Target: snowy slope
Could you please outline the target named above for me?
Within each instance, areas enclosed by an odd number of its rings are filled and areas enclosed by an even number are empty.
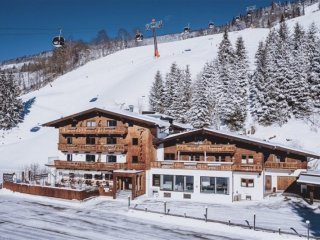
[[[91,62],[80,68],[59,77],[51,86],[47,86],[39,90],[23,96],[24,102],[36,96],[36,101],[32,106],[30,114],[26,116],[25,120],[19,127],[7,132],[0,132],[0,169],[18,169],[24,165],[36,162],[41,163],[47,163],[48,157],[57,156],[58,130],[49,128],[42,128],[37,132],[30,132],[31,127],[93,107],[108,108],[118,108],[123,102],[125,106],[132,104],[138,108],[139,103],[143,102],[147,106],[147,96],[157,70],[164,74],[169,71],[170,65],[175,61],[181,68],[189,64],[193,78],[199,73],[206,62],[212,60],[216,55],[222,34],[189,39],[181,41],[159,44],[160,59],[153,59],[153,45],[127,49]],[[320,134],[310,130],[306,123],[294,121],[282,128],[273,127],[267,128],[258,127],[258,131],[255,136],[264,139],[277,134],[275,141],[279,141],[287,145],[291,143],[316,152],[320,152]],[[233,44],[238,36],[242,36],[249,54],[252,70],[254,57],[259,41],[264,40],[268,33],[269,29],[245,29],[245,30],[228,34]],[[287,22],[292,28],[297,21],[306,28],[314,21],[320,29],[320,13],[315,5],[306,9],[306,15]],[[90,103],[89,99],[98,96],[97,102]],[[289,142],[285,138],[296,139]],[[184,51],[189,48],[192,51]]]

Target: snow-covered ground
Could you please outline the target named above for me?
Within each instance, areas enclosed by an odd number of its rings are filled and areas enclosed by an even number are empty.
[[[147,213],[128,209],[126,199],[114,200],[104,197],[99,197],[83,202],[61,200],[15,193],[1,189],[0,194],[0,239],[77,239],[123,239],[155,240],[160,239],[211,239],[218,240],[245,239],[252,240],[257,239],[261,240],[268,239],[288,239],[292,240],[301,238],[290,235],[281,235],[259,231],[254,231],[249,229],[190,219],[179,218],[160,214]],[[257,225],[265,223],[260,218],[273,216],[271,225],[288,227],[291,225],[297,227],[301,234],[306,234],[306,229],[300,221],[303,221],[304,214],[311,216],[310,211],[319,216],[319,210],[315,210],[301,203],[301,211],[293,211],[290,202],[283,202],[280,198],[273,201],[263,202],[259,204],[240,203],[233,206],[222,204],[217,206],[208,204],[209,212],[209,217],[227,217],[231,212],[234,218],[249,218],[245,213],[250,214],[257,212]],[[204,205],[198,203],[176,202],[168,202],[168,206],[172,212],[180,210],[196,216],[203,213]],[[163,209],[162,202],[152,201],[146,201],[142,199],[131,203],[135,204],[144,202],[144,206]],[[310,219],[312,231],[317,224],[314,219]]]
[[[163,75],[168,72],[171,64],[175,61],[181,68],[189,64],[193,78],[200,72],[205,63],[213,59],[216,55],[222,35],[218,34],[179,41],[159,44],[160,59],[153,59],[153,45],[127,49],[91,62],[58,78],[54,83],[34,92],[24,95],[22,100],[27,101],[35,96],[35,101],[24,121],[19,127],[7,132],[0,131],[0,169],[20,169],[25,165],[36,162],[42,164],[47,163],[49,157],[57,156],[57,149],[58,133],[56,129],[42,128],[37,132],[30,132],[31,128],[40,124],[90,108],[94,107],[119,109],[122,104],[126,106],[132,103],[137,111],[139,104],[147,105],[147,96],[157,70],[160,70]],[[294,120],[281,128],[275,126],[267,128],[258,127],[255,136],[267,140],[276,134],[276,138],[269,141],[275,141],[304,148],[316,152],[320,153],[320,136],[317,132],[317,128],[313,129],[306,123]],[[255,54],[259,41],[265,39],[269,31],[268,29],[249,29],[229,33],[229,37],[234,44],[237,37],[242,36],[249,54],[252,70]],[[317,4],[306,9],[306,15],[288,21],[288,25],[292,28],[297,21],[306,28],[314,21],[320,29],[320,11],[313,11],[317,9]],[[99,97],[95,103],[88,102],[94,97]],[[192,51],[184,51],[188,48]]]

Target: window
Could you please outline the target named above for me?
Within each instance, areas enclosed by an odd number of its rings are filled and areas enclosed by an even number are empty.
[[[107,137],[107,143],[108,145],[112,145],[117,144],[117,138],[113,137]]]
[[[250,179],[242,178],[241,181],[241,187],[254,187],[254,179]]]
[[[138,138],[132,138],[132,145],[138,145]]]
[[[106,173],[105,176],[105,180],[113,180],[113,175],[110,173]]]
[[[247,156],[246,155],[242,155],[241,164],[247,164]]]
[[[67,154],[67,161],[72,161],[72,154]]]
[[[193,192],[194,188],[194,177],[192,176],[186,176],[186,183],[185,192]]]
[[[164,156],[164,160],[175,160],[175,154],[173,153],[165,153]]]
[[[117,158],[116,155],[107,155],[107,157],[106,161],[109,162],[116,162]]]
[[[200,191],[202,192],[211,193],[215,193],[215,177],[200,177],[200,184],[201,186]]]
[[[115,120],[108,120],[107,123],[107,127],[116,127],[117,125],[117,121]]]
[[[92,179],[92,174],[84,174],[84,179]]]
[[[138,163],[138,156],[132,156],[132,163]]]
[[[77,123],[76,119],[75,121],[74,119],[71,124],[71,127],[76,127]]]
[[[250,155],[248,159],[248,164],[254,164],[254,159],[252,155]]]
[[[95,180],[102,180],[103,179],[103,175],[101,174],[95,174],[94,177]]]
[[[66,138],[67,140],[67,144],[72,144],[72,137],[68,137]]]
[[[161,190],[165,190],[169,191],[167,190],[172,191],[173,189],[173,177],[175,176],[171,175],[161,175],[161,187],[160,185]]]
[[[183,192],[185,183],[185,179],[184,176],[175,176],[174,192],[175,191]]]
[[[229,179],[228,178],[220,177],[216,177],[216,193],[219,194],[228,194],[228,184],[229,186],[228,181]]]
[[[96,122],[94,121],[87,121],[86,124],[87,127],[96,127]]]
[[[86,161],[89,162],[95,162],[95,155],[86,155]]]
[[[158,186],[159,188],[160,184],[160,175],[158,174],[153,174],[152,183],[153,186]]]
[[[284,157],[279,155],[275,155],[275,161],[278,162],[285,162],[285,158]]]
[[[201,185],[200,191],[204,193],[224,194],[229,194],[229,178],[223,177],[200,177],[200,181],[201,181],[200,185]]]
[[[95,144],[95,137],[87,136],[86,139],[86,144],[93,145]]]

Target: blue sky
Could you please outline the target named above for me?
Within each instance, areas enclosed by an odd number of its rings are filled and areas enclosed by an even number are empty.
[[[89,41],[94,38],[99,30],[105,29],[110,37],[115,37],[119,28],[125,28],[130,32],[137,27],[144,29],[145,24],[151,21],[151,18],[162,19],[164,23],[164,27],[158,32],[161,34],[180,32],[184,26],[190,23],[191,29],[196,29],[205,28],[210,20],[219,25],[227,22],[234,16],[245,13],[246,6],[253,5],[258,7],[270,5],[271,0],[103,0],[10,0],[1,0],[0,15],[0,61],[37,53],[52,49],[51,38],[59,33],[59,28],[63,28],[63,34],[65,38],[81,39],[85,41]],[[145,36],[150,34],[144,31]]]

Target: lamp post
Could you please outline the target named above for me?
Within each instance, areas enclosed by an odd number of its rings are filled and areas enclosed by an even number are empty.
[[[308,220],[306,220],[307,228],[307,239],[309,240],[310,224],[310,221]]]

